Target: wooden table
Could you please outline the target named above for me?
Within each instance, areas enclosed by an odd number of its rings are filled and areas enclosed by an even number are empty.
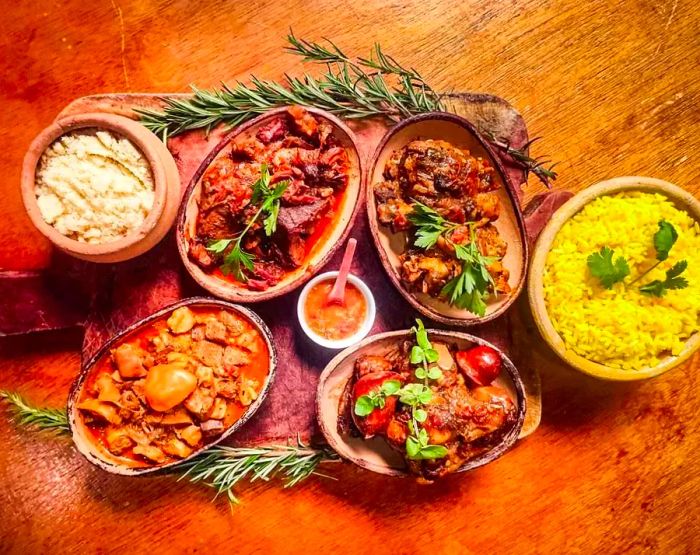
[[[605,2],[557,1],[438,2],[352,2],[345,5],[331,1],[213,2],[111,0],[95,4],[76,0],[35,2],[4,2],[0,53],[0,125],[3,129],[0,269],[40,268],[47,263],[50,247],[31,227],[20,202],[19,178],[22,156],[31,139],[73,98],[92,93],[116,91],[184,91],[190,82],[206,88],[254,74],[268,79],[303,70],[298,60],[281,52],[288,29],[305,38],[331,37],[349,52],[365,54],[376,40],[395,57],[420,69],[435,88],[486,91],[505,97],[523,113],[532,135],[543,135],[534,152],[551,154],[560,164],[557,186],[577,190],[607,177],[634,174],[660,176],[699,194],[700,102],[700,14],[689,0]],[[641,384],[609,384],[586,377],[561,364],[530,327],[531,342],[543,382],[544,413],[541,428],[506,457],[472,474],[451,477],[432,487],[384,478],[344,465],[331,471],[339,480],[312,479],[293,490],[258,486],[242,491],[243,506],[230,511],[223,500],[212,503],[209,490],[163,478],[129,480],[112,476],[93,468],[72,449],[69,440],[19,430],[0,418],[0,553],[172,552],[519,553],[691,553],[700,550],[700,461],[698,356],[666,376]],[[79,337],[75,332],[1,341],[0,346],[0,387],[22,390],[35,403],[61,406],[79,365]],[[527,197],[542,189],[532,178]],[[513,310],[528,311],[523,298]]]

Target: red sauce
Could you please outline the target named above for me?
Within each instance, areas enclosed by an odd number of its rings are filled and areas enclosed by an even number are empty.
[[[361,291],[352,283],[346,283],[344,303],[342,305],[335,303],[329,304],[327,300],[334,283],[332,279],[316,283],[309,291],[304,307],[306,320],[310,328],[320,336],[326,339],[338,340],[350,337],[359,331],[366,319],[367,313],[367,302]]]

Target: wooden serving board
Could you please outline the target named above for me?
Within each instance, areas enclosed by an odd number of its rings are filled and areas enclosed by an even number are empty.
[[[22,324],[0,318],[0,333],[19,333],[64,327],[72,323],[84,326],[83,361],[88,360],[110,336],[139,319],[184,297],[206,294],[187,274],[182,264],[171,232],[158,246],[138,258],[120,264],[96,265],[68,259],[58,253],[47,273],[61,273],[69,283],[59,301],[41,276],[0,276],[0,291],[24,290],[35,308],[35,316]],[[334,353],[318,347],[307,340],[296,320],[297,291],[282,297],[251,306],[271,328],[280,361],[275,382],[265,403],[251,421],[237,433],[231,442],[240,445],[284,443],[298,436],[309,442],[318,437],[314,409],[318,375]],[[363,209],[354,223],[351,236],[358,238],[358,247],[352,271],[371,286],[377,303],[377,318],[371,333],[409,328],[418,315],[393,288],[380,263],[369,232],[366,213]],[[489,132],[517,147],[526,143],[528,136],[523,118],[504,100],[490,95],[459,93],[448,96],[450,108],[471,121],[481,131]],[[527,414],[521,437],[531,434],[539,425],[541,408],[539,375],[529,362],[527,349],[513,332],[516,315],[512,310],[499,319],[468,331],[496,344],[509,354],[522,375],[527,391]],[[183,191],[200,164],[226,131],[221,126],[207,136],[201,131],[188,132],[170,139],[167,145],[177,162]],[[133,94],[113,94],[84,97],[76,100],[64,109],[57,117],[90,112],[110,112],[132,117],[134,107],[155,108],[162,106],[161,95]],[[382,120],[348,122],[357,136],[361,159],[366,167],[379,141],[392,123]],[[552,193],[535,199],[526,212],[529,240],[534,239],[555,208],[568,198],[567,194]],[[520,185],[527,178],[522,170],[504,159],[508,176],[522,197]],[[90,307],[82,312],[75,308],[77,300],[88,296]],[[68,305],[74,310],[67,317],[60,318],[56,309]],[[343,254],[339,251],[325,269],[336,269]],[[3,303],[11,309],[13,295],[9,295]],[[426,327],[442,327],[427,321]]]

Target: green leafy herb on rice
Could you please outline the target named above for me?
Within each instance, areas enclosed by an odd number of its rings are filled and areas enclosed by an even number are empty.
[[[629,263],[624,257],[618,256],[613,262],[614,250],[604,245],[599,251],[588,256],[587,265],[591,274],[599,279],[602,286],[609,290],[616,283],[623,281],[630,273]],[[636,283],[653,270],[662,262],[668,259],[670,251],[678,238],[678,234],[673,225],[665,220],[660,220],[658,224],[658,229],[653,238],[653,244],[656,251],[656,262],[632,281],[629,285]],[[687,261],[683,260],[673,265],[666,273],[666,280],[655,280],[641,286],[639,290],[643,293],[659,297],[664,296],[669,289],[685,289],[688,285],[688,280],[679,276],[687,269]]]

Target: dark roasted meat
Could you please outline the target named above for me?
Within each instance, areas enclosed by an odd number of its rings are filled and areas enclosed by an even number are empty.
[[[384,168],[384,181],[375,184],[374,191],[377,202],[377,217],[380,223],[391,227],[393,232],[408,232],[407,250],[400,256],[402,281],[409,290],[440,297],[446,284],[461,273],[462,262],[457,260],[454,247],[450,243],[464,245],[472,241],[468,227],[475,226],[477,246],[482,255],[497,259],[487,268],[495,284],[491,289],[497,294],[511,291],[508,282],[509,274],[500,260],[506,253],[507,245],[493,224],[500,216],[500,201],[495,191],[497,187],[493,169],[485,160],[471,156],[469,152],[445,141],[435,140],[415,140],[392,153]],[[465,225],[450,231],[450,241],[441,238],[436,247],[426,250],[414,246],[414,224],[409,220],[415,202],[423,203],[434,210],[448,222]]]
[[[254,290],[264,290],[278,283],[287,272],[303,265],[315,242],[324,237],[316,226],[330,223],[333,208],[348,184],[349,160],[346,150],[337,144],[331,125],[300,107],[290,107],[287,112],[273,118],[258,129],[254,136],[246,135],[235,137],[207,169],[202,178],[195,234],[190,243],[189,255],[194,262],[208,272],[221,265],[234,246],[224,244],[219,253],[207,249],[215,240],[236,238],[256,216],[259,206],[252,197],[253,186],[260,177],[263,163],[271,174],[270,188],[284,181],[288,183],[280,201],[276,234],[268,236],[260,219],[247,230],[242,246],[255,259],[254,270],[245,269],[245,287]]]
[[[339,406],[339,432],[347,434],[355,434],[367,438],[377,435],[383,436],[391,447],[404,454],[408,470],[422,481],[429,482],[459,469],[464,463],[496,446],[516,423],[516,407],[508,391],[496,385],[478,386],[466,379],[455,362],[455,355],[480,355],[485,348],[477,346],[467,351],[458,351],[455,347],[442,343],[432,342],[433,347],[447,356],[440,361],[442,377],[429,382],[432,396],[427,404],[421,406],[426,415],[419,425],[426,435],[428,445],[445,447],[446,455],[433,458],[412,457],[408,454],[407,441],[412,434],[412,408],[400,401],[400,395],[384,395],[382,401],[376,402],[373,412],[361,416],[357,414],[359,397],[381,395],[382,384],[389,380],[395,380],[407,387],[425,383],[415,376],[416,365],[411,364],[409,358],[415,342],[407,342],[383,355],[362,355],[355,360],[353,377],[346,388]],[[499,375],[494,370],[488,378],[492,381]]]

